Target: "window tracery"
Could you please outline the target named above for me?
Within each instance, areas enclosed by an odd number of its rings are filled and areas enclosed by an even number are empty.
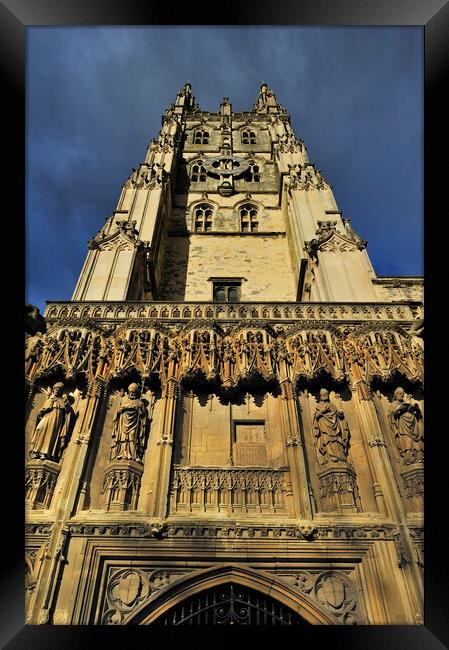
[[[202,129],[198,129],[198,130],[194,132],[193,141],[194,144],[209,144],[209,139],[210,135],[208,130]]]
[[[241,140],[242,144],[246,145],[250,145],[257,144],[257,137],[255,131],[254,131],[250,129],[245,129],[241,131]]]

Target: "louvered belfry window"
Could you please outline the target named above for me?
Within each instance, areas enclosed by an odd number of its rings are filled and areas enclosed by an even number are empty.
[[[251,204],[243,204],[239,209],[241,228],[242,232],[254,232],[258,230],[258,211],[257,207]]]
[[[245,173],[244,177],[246,181],[251,182],[260,182],[261,177],[260,174],[260,166],[254,161],[249,161],[249,167]]]
[[[194,228],[195,232],[207,232],[212,231],[213,215],[213,209],[211,205],[203,203],[198,205],[194,209]]]
[[[203,164],[203,160],[198,160],[191,166],[191,182],[206,182],[207,178],[206,170]]]

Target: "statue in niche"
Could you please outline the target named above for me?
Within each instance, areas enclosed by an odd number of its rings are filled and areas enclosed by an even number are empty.
[[[329,392],[325,389],[320,389],[320,400],[317,405],[313,420],[313,424],[319,457],[320,464],[325,464],[330,461],[335,462],[347,462],[350,435],[349,428],[344,418],[344,413],[338,409],[329,399]]]
[[[64,450],[69,430],[70,418],[72,411],[67,395],[63,394],[64,383],[58,382],[53,387],[51,394],[45,401],[37,416],[37,424],[31,439],[31,444],[29,456],[32,458],[45,459],[58,462]]]
[[[139,386],[133,382],[128,388],[128,394],[124,396],[118,409],[113,421],[113,428],[112,441],[110,460],[131,460],[142,462],[144,450],[147,421],[147,412],[144,401],[139,396]]]
[[[421,428],[418,422],[423,418],[418,404],[414,403],[405,402],[404,398],[405,392],[402,387],[398,387],[394,392],[394,399],[388,410],[388,414],[390,425],[394,433],[397,447],[404,464],[407,465],[419,462],[423,462],[424,452],[424,443]]]

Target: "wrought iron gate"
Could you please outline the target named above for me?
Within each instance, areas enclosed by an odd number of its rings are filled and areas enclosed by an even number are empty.
[[[254,590],[231,583],[198,593],[172,608],[157,620],[154,624],[167,626],[176,625],[301,625],[308,623],[295,612],[273,599]]]

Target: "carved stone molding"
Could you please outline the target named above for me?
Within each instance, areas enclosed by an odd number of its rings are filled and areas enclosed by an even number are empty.
[[[75,537],[116,538],[134,538],[163,540],[167,538],[208,538],[219,539],[223,538],[266,539],[282,539],[287,538],[298,541],[327,540],[355,540],[366,541],[393,540],[394,525],[383,525],[369,524],[360,526],[342,525],[306,525],[288,524],[256,525],[252,524],[244,525],[233,523],[228,524],[205,522],[195,519],[188,524],[168,521],[164,523],[153,524],[137,523],[73,523],[69,524],[70,535]],[[36,529],[40,529],[42,525],[26,526],[28,534],[39,534],[31,532]],[[47,530],[48,524],[43,526],[43,530]]]
[[[27,523],[25,526],[25,535],[38,536],[48,537],[52,531],[53,525],[52,523]]]
[[[362,510],[355,471],[351,465],[342,463],[336,463],[331,467],[327,467],[319,472],[318,476],[320,483],[320,494],[323,512],[337,512],[354,511],[358,512]]]
[[[421,512],[424,508],[424,470],[422,464],[416,464],[414,465],[409,465],[406,469],[401,471],[402,478],[407,498],[413,511]]]
[[[157,593],[166,588],[179,576],[184,574],[189,570],[171,570],[165,569],[147,570],[133,567],[133,568],[111,569],[106,589],[106,595],[101,623],[105,625],[123,624],[131,613]]]
[[[357,598],[357,592],[350,578],[346,572],[333,570],[317,571],[306,571],[302,569],[276,572],[276,576],[290,585],[306,597],[316,602],[334,617],[338,624],[351,625],[362,623]]]
[[[249,303],[241,302],[237,303],[173,302],[107,302],[74,301],[48,303],[45,315],[50,333],[60,319],[70,320],[74,326],[88,320],[95,322],[97,327],[101,327],[101,321],[116,323],[121,326],[126,321],[130,319],[151,319],[161,318],[165,321],[180,321],[184,326],[189,318],[213,319],[239,322],[241,318],[261,319],[265,322],[270,321],[289,321],[299,319],[312,319],[353,322],[375,324],[385,320],[385,328],[395,326],[390,320],[405,321],[404,325],[422,318],[422,305],[416,301],[393,304],[387,302],[371,303],[322,303],[318,302],[308,303]]]
[[[48,509],[50,506],[56,483],[61,469],[61,465],[57,463],[47,460],[33,459],[28,461],[25,471],[25,500],[28,508],[33,509]]]
[[[141,478],[143,471],[143,467],[141,463],[130,460],[111,461],[106,470],[101,491],[105,495],[104,500],[105,508],[112,511],[135,510],[137,506],[140,488]]]

